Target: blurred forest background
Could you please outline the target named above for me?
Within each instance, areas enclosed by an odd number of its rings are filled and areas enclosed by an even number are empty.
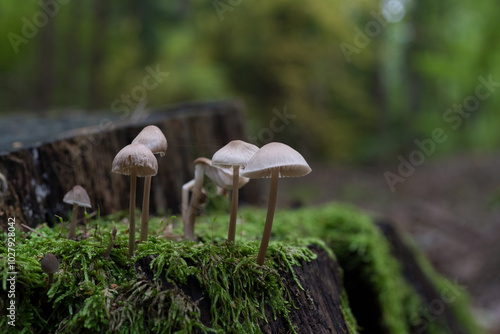
[[[0,59],[0,111],[38,111],[48,113],[58,110],[83,109],[117,111],[119,104],[112,102],[142,83],[150,68],[168,72],[169,76],[155,88],[147,91],[148,108],[186,101],[240,98],[247,106],[250,130],[255,135],[268,124],[277,110],[293,115],[285,130],[275,134],[274,138],[306,150],[321,159],[359,163],[383,161],[415,148],[414,140],[429,138],[435,128],[442,127],[449,137],[437,150],[441,155],[463,150],[491,150],[500,147],[499,117],[500,101],[498,91],[482,101],[468,117],[458,116],[464,121],[452,131],[453,122],[445,120],[447,110],[475,95],[481,77],[500,82],[500,32],[496,0],[465,1],[395,0],[268,1],[257,4],[246,0],[184,0],[80,1],[58,0],[20,1],[5,0],[0,3],[0,33],[2,40]],[[135,105],[138,101],[133,98],[128,104]]]
[[[497,0],[376,0],[287,0],[255,2],[247,0],[133,0],[127,1],[1,0],[0,8],[0,115],[23,115],[22,122],[34,115],[92,115],[95,120],[111,113],[128,118],[144,96],[150,108],[189,101],[207,101],[238,98],[246,104],[249,135],[260,146],[271,140],[284,142],[299,150],[314,167],[314,175],[280,186],[282,206],[305,205],[333,199],[347,202],[404,226],[440,272],[466,286],[473,297],[476,313],[482,324],[493,333],[500,333],[500,228],[500,175],[497,170],[500,163],[500,26]],[[423,165],[415,175],[397,183],[397,192],[386,180],[384,171],[396,173],[401,159],[409,159],[419,147],[416,141],[429,143],[438,128],[447,137],[423,157],[439,158]],[[17,119],[12,127],[23,128]],[[262,131],[275,125],[271,134]]]

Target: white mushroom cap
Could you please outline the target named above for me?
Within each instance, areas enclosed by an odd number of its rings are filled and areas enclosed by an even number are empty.
[[[158,168],[157,160],[151,150],[147,147],[141,144],[131,144],[126,146],[118,152],[113,161],[112,166],[112,172],[125,175],[130,175],[134,170],[138,177],[153,176],[157,174]]]
[[[232,170],[222,169],[217,167],[211,166],[211,160],[207,158],[201,157],[195,160],[193,164],[200,164],[204,165],[204,171],[207,176],[218,186],[224,189],[229,190],[233,190],[233,175]],[[238,182],[238,189],[242,187],[249,182],[248,178],[240,176]]]
[[[251,178],[270,178],[273,169],[278,168],[279,170],[279,177],[298,177],[306,175],[310,173],[311,169],[301,154],[292,148],[285,144],[275,142],[271,142],[263,146],[248,162],[241,174],[243,176]]]
[[[153,154],[160,154],[160,156],[164,156],[168,146],[167,141],[163,133],[157,126],[153,125],[149,125],[144,128],[136,137],[132,142],[132,144],[140,144],[144,145],[150,149]]]
[[[213,155],[212,160],[212,165],[215,166],[225,168],[229,168],[233,166],[237,166],[244,167],[250,159],[259,149],[258,147],[252,144],[239,140],[233,140],[220,149]]]
[[[90,199],[85,189],[79,185],[75,185],[70,191],[66,193],[63,199],[63,202],[69,204],[77,204],[77,205],[82,207],[91,208],[91,206]]]
[[[59,262],[55,256],[51,253],[49,253],[42,259],[41,264],[41,268],[43,272],[49,274],[53,274],[59,271]]]

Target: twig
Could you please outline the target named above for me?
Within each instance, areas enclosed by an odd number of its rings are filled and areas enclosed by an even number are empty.
[[[46,237],[46,236],[40,233],[34,229],[26,225],[21,223],[22,226],[31,231],[37,234],[42,237]]]

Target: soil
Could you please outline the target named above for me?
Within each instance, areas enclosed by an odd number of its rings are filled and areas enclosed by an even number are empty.
[[[500,333],[500,249],[500,195],[500,154],[475,154],[458,155],[435,160],[426,161],[423,165],[416,167],[414,173],[403,182],[395,184],[395,191],[392,192],[384,176],[386,170],[396,174],[399,162],[385,166],[352,168],[343,166],[319,165],[312,165],[313,172],[308,176],[302,178],[280,182],[279,189],[280,206],[285,207],[294,207],[333,201],[350,203],[368,212],[377,219],[392,221],[411,235],[414,241],[440,273],[465,288],[472,298],[473,311],[481,325],[492,333]]]

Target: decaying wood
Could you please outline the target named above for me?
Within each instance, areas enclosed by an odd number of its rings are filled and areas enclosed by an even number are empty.
[[[301,261],[301,266],[294,266],[294,271],[303,289],[298,286],[290,273],[282,273],[286,285],[291,292],[294,304],[299,308],[292,310],[290,316],[292,323],[298,333],[349,333],[343,314],[340,298],[342,294],[342,277],[340,268],[338,262],[330,258],[326,251],[316,246],[309,246],[317,255],[317,259],[310,262]],[[264,333],[289,333],[287,326],[282,319],[278,319],[261,325]],[[268,312],[267,318],[272,320],[272,313]]]
[[[113,158],[120,149],[131,142],[144,126],[151,124],[158,126],[164,133],[168,142],[168,149],[165,156],[159,159],[159,171],[157,176],[152,179],[151,212],[163,211],[180,212],[181,188],[183,183],[192,178],[193,172],[193,160],[199,156],[210,156],[229,141],[236,139],[244,139],[243,117],[240,104],[236,102],[193,104],[183,105],[173,108],[153,111],[141,121],[126,121],[115,124],[103,118],[101,124],[95,127],[71,131],[64,138],[0,155],[0,173],[5,176],[7,187],[0,201],[0,221],[2,228],[9,217],[15,217],[17,223],[22,223],[34,228],[39,222],[53,221],[56,214],[66,218],[71,208],[62,202],[63,195],[75,185],[79,184],[87,190],[94,210],[100,210],[101,215],[123,210],[128,208],[128,196],[129,178],[110,172]],[[142,192],[137,194],[137,204],[142,202]],[[138,177],[138,189],[142,189],[142,179]]]
[[[342,333],[349,333],[341,307],[340,297],[342,293],[341,270],[337,262],[329,257],[326,251],[316,246],[311,246],[310,249],[317,254],[317,259],[310,262],[302,261],[300,265],[293,268],[303,289],[299,287],[290,272],[280,272],[281,277],[291,296],[296,308],[291,308],[290,319],[297,333],[305,334]],[[181,286],[182,293],[192,299],[193,302],[197,302],[200,310],[202,322],[207,326],[211,326],[211,318],[210,314],[211,302],[207,295],[196,278],[192,275],[188,279],[187,286]],[[272,309],[266,308],[267,324],[263,319],[259,324],[264,333],[287,333],[292,332],[286,320],[278,316],[275,321]],[[138,274],[152,281],[154,276],[150,268],[151,258],[147,257],[137,260],[135,267]],[[165,281],[164,273],[158,278]]]
[[[418,262],[412,250],[404,239],[402,233],[400,233],[393,223],[387,222],[378,222],[377,225],[391,245],[391,253],[399,262],[403,270],[403,275],[406,281],[415,289],[422,301],[422,304],[420,308],[421,314],[415,314],[415,320],[410,324],[412,327],[412,333],[429,333],[429,324],[431,321],[445,331],[456,334],[464,334],[468,333],[458,321],[452,310],[452,305],[457,299],[462,292],[459,288],[450,283],[442,288],[439,292],[434,284],[426,274]],[[418,320],[417,316],[421,317]]]

